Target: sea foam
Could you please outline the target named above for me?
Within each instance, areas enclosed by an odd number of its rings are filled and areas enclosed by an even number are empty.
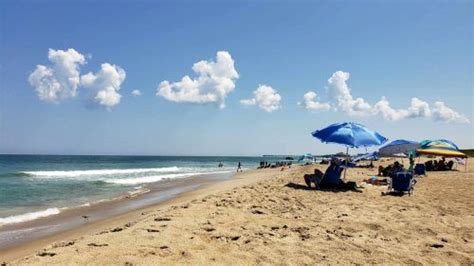
[[[4,218],[0,218],[0,225],[19,223],[34,220],[40,218],[58,214],[61,212],[58,208],[48,208],[48,209],[40,211],[33,212],[17,215],[9,216]]]
[[[68,177],[91,176],[113,175],[116,174],[124,174],[147,173],[156,173],[175,172],[180,170],[180,167],[172,166],[174,167],[150,168],[143,168],[121,169],[108,169],[86,170],[81,170],[59,171],[26,171],[22,173],[32,176],[48,178],[48,177],[52,178],[57,177]]]
[[[231,171],[217,171],[213,172],[197,172],[189,173],[169,174],[149,176],[130,178],[120,178],[110,179],[104,180],[104,182],[116,184],[127,185],[134,185],[139,184],[152,183],[164,180],[180,178],[184,178],[193,176],[211,174],[215,174],[228,173]]]
[[[184,173],[182,174],[172,174],[160,175],[148,176],[132,178],[123,178],[109,179],[105,180],[105,182],[114,184],[131,185],[149,183],[157,182],[165,179],[182,178],[189,177],[194,175],[198,175],[198,173]]]

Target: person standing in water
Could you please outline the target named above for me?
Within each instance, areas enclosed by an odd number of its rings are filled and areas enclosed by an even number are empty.
[[[241,173],[242,171],[241,165],[242,167],[240,160],[238,163],[237,172],[239,172],[239,169]]]

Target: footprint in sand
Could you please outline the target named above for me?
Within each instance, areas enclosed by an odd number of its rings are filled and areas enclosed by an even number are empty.
[[[65,242],[55,243],[53,246],[53,248],[64,247],[71,246],[75,244],[75,242],[73,241],[69,241]]]
[[[115,228],[109,231],[112,232],[119,232],[123,230],[124,229],[120,227],[116,227],[118,228]]]
[[[57,255],[57,254],[53,252],[48,252],[44,251],[37,254],[37,256],[43,257],[48,257],[46,256],[52,257],[56,255]]]
[[[212,239],[219,240],[227,242],[231,241],[235,241],[239,240],[241,236],[226,236],[221,235],[217,236],[213,236]]]
[[[158,222],[167,221],[171,221],[171,218],[163,217],[157,217],[159,218],[155,218],[154,221]]]
[[[131,227],[137,223],[138,222],[128,222],[128,223],[124,225],[124,226],[128,228]]]
[[[183,251],[182,250],[181,255],[185,257],[189,257],[191,254],[187,251]]]
[[[109,246],[109,245],[105,243],[103,244],[90,243],[88,244],[87,245],[87,246],[96,247],[102,247]]]

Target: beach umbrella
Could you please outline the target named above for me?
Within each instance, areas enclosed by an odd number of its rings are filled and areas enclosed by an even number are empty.
[[[324,143],[333,143],[347,146],[346,147],[346,155],[348,158],[348,148],[355,148],[381,145],[387,141],[387,138],[376,132],[371,130],[364,126],[360,124],[351,122],[344,122],[342,123],[336,123],[328,126],[322,129],[312,132],[312,136],[318,139]],[[347,159],[346,161],[346,167],[347,165]],[[345,177],[345,171],[344,174]]]
[[[298,159],[298,162],[313,162],[313,155],[309,153],[307,153],[303,155]]]
[[[351,122],[344,122],[330,125],[325,128],[312,132],[312,136],[320,140],[325,143],[332,143],[344,145],[349,148],[355,148],[381,145],[387,141],[387,138],[376,132],[371,130],[360,124]]]
[[[451,141],[443,139],[436,140],[425,140],[420,143],[420,148],[416,150],[417,153],[426,155],[430,155],[448,157],[454,157],[465,158],[468,156],[461,152],[456,144]]]
[[[449,140],[443,139],[439,139],[435,140],[424,140],[421,142],[420,143],[420,149],[434,148],[452,150],[459,150],[459,147],[453,142]]]
[[[460,158],[467,158],[467,155],[459,151],[459,147],[453,142],[445,139],[440,139],[436,140],[425,140],[420,143],[420,148],[415,151],[419,154],[426,155]],[[465,170],[467,170],[467,160],[465,160]]]
[[[353,158],[353,161],[356,162],[364,160],[371,160],[369,161],[378,160],[379,158],[379,153],[374,151],[374,152],[363,154],[357,156]]]
[[[402,154],[406,154],[415,150],[420,147],[420,143],[413,141],[401,139],[390,142],[378,150],[381,156],[392,156]]]

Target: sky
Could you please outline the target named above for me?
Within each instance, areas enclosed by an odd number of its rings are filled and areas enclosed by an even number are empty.
[[[312,137],[311,132],[336,122],[351,121],[360,123],[392,140],[403,138],[413,140],[446,138],[465,148],[474,148],[473,80],[474,72],[474,5],[472,1],[287,1],[200,1],[100,1],[1,1],[0,5],[0,153],[41,154],[184,155],[242,155],[324,153],[343,151],[343,146],[322,143]]]

